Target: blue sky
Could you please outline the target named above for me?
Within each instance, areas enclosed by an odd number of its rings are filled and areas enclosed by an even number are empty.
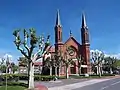
[[[0,43],[1,41],[0,48],[0,54],[8,53],[16,57],[20,55],[20,53],[16,48],[13,42],[14,38],[12,34],[13,30],[17,28],[29,28],[34,27],[37,31],[38,35],[43,33],[45,35],[50,34],[51,36],[51,42],[54,43],[54,29],[57,9],[61,10],[60,11],[61,22],[63,27],[63,39],[64,41],[68,39],[70,28],[72,31],[73,35],[77,40],[78,42],[82,42],[80,41],[81,37],[80,35],[81,21],[81,17],[82,11],[84,11],[86,15],[86,19],[90,34],[90,37],[91,49],[98,49],[106,52],[107,53],[116,54],[120,52],[120,41],[119,43],[120,37],[119,38],[120,32],[120,11],[119,13],[120,5],[120,1],[118,0],[0,0],[0,32],[1,30],[0,37]]]

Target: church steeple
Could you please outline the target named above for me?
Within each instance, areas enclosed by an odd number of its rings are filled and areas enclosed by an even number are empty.
[[[84,63],[82,64],[87,65],[87,68],[83,68],[84,73],[89,73],[90,71],[90,47],[89,36],[89,32],[87,31],[89,31],[87,26],[86,23],[85,15],[86,14],[82,13],[82,20],[81,33],[82,46],[82,50],[83,50],[81,53],[81,57],[84,58]]]
[[[63,47],[62,38],[62,28],[60,18],[60,14],[58,9],[57,12],[56,20],[55,23],[56,21],[55,25],[55,29],[54,27],[55,31],[55,53],[59,53],[59,51],[61,51]],[[56,60],[57,60],[57,59],[56,58]]]
[[[86,22],[85,15],[86,14],[82,13],[82,28],[83,28],[87,27]]]
[[[85,45],[83,44],[88,44],[89,42],[89,35],[88,28],[86,24],[85,14],[83,12],[82,15],[82,20],[81,33],[82,44]]]
[[[60,16],[59,9],[57,11],[56,23],[56,26],[61,26]]]
[[[62,41],[62,29],[61,25],[60,16],[59,10],[57,10],[56,22],[55,27],[55,43],[58,44],[56,43],[61,43]]]

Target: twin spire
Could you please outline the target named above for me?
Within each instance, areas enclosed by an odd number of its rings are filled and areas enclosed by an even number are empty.
[[[56,21],[56,26],[61,26],[60,15],[59,10],[57,10],[57,14]],[[83,28],[87,27],[86,22],[85,15],[86,14],[82,13],[82,28]]]
[[[60,10],[57,10],[57,14],[56,21],[56,26],[61,26],[60,16],[59,11]]]
[[[82,13],[82,28],[83,28],[87,27],[86,22],[85,15],[86,14]]]

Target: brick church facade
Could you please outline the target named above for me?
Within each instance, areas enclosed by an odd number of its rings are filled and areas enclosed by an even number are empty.
[[[85,18],[85,16],[83,13],[82,16],[81,30],[81,41],[82,41],[81,43],[75,39],[71,32],[70,31],[70,35],[66,41],[67,42],[63,42],[62,39],[65,37],[62,34],[62,28],[63,28],[61,24],[60,18],[60,14],[58,10],[57,13],[55,28],[54,27],[55,35],[55,42],[54,46],[50,48],[49,53],[50,54],[52,55],[50,56],[60,55],[61,53],[61,57],[62,56],[64,60],[70,59],[74,61],[75,62],[74,64],[70,64],[68,70],[69,75],[72,74],[80,74],[78,73],[84,74],[88,73],[89,74],[91,70],[90,65],[90,46],[89,37],[89,33]],[[35,69],[35,73],[41,73],[41,72],[43,65],[44,62],[40,62],[42,61],[34,63]],[[57,74],[61,75],[65,75],[66,73],[66,66],[62,66],[56,69],[59,69],[57,70]],[[20,64],[19,67],[19,73],[27,73],[27,69],[26,66]],[[54,76],[55,72],[55,67],[53,67],[52,69],[52,73]],[[50,71],[49,69],[46,71],[44,72],[47,72],[48,75]],[[81,69],[79,70],[78,66],[79,67],[80,65]],[[81,60],[81,62],[78,61]],[[70,48],[69,50],[67,49]],[[58,58],[53,58],[56,59]]]
[[[91,70],[90,65],[90,49],[89,34],[88,28],[86,24],[85,16],[86,15],[82,14],[82,18],[81,33],[81,41],[82,41],[80,45],[80,42],[75,39],[70,30],[70,37],[65,41],[67,42],[63,42],[62,39],[63,38],[65,37],[62,34],[62,27],[60,19],[60,14],[58,10],[57,12],[56,22],[55,26],[54,31],[55,29],[55,43],[54,48],[53,46],[50,50],[50,52],[53,56],[53,54],[60,54],[61,51],[61,54],[64,60],[71,59],[76,63],[69,65],[69,68],[68,73],[71,74],[79,74],[80,71],[81,75],[82,74],[90,73]],[[58,75],[65,75],[66,69],[65,65],[64,67],[60,67],[60,69],[58,73],[60,74]],[[78,69],[79,65],[81,65],[81,69],[79,72],[79,67]],[[70,47],[71,48],[69,51],[66,49]],[[81,62],[78,61],[78,57],[80,61],[81,59]]]

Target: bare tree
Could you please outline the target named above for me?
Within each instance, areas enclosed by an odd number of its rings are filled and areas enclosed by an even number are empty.
[[[63,66],[65,65],[66,67],[66,78],[68,79],[69,78],[69,74],[68,69],[70,65],[74,65],[75,63],[72,58],[71,59],[68,55],[68,52],[66,52],[64,53]]]
[[[55,66],[55,76],[60,76],[60,69],[61,69],[63,61],[63,57],[61,49],[54,55],[53,64],[54,68]],[[58,71],[59,73],[57,73]]]
[[[81,71],[81,66],[84,61],[84,58],[80,55],[81,56],[77,56],[78,64],[79,65],[75,65],[78,67],[78,72],[80,77]]]
[[[50,36],[48,35],[46,43],[44,43],[44,39],[43,35],[39,37],[37,37],[35,29],[31,28],[31,30],[30,28],[28,32],[25,28],[23,31],[23,38],[21,34],[20,35],[20,30],[15,30],[13,33],[14,37],[15,35],[15,40],[14,42],[17,48],[21,53],[22,54],[26,57],[24,58],[27,58],[28,62],[28,69],[29,75],[28,73],[29,78],[28,83],[29,84],[28,88],[31,89],[29,88],[34,88],[34,62],[39,59],[39,58],[44,57],[45,53],[49,50],[50,46],[49,48],[47,47],[51,44],[49,42],[49,38]],[[35,50],[35,48],[37,48],[38,46],[38,50]]]
[[[97,68],[97,75],[98,73],[101,78],[101,72],[102,70],[101,65],[102,67],[102,62],[104,59],[104,53],[98,50],[94,50],[96,51],[92,51],[91,54],[91,58],[93,62],[95,68],[96,66]]]

